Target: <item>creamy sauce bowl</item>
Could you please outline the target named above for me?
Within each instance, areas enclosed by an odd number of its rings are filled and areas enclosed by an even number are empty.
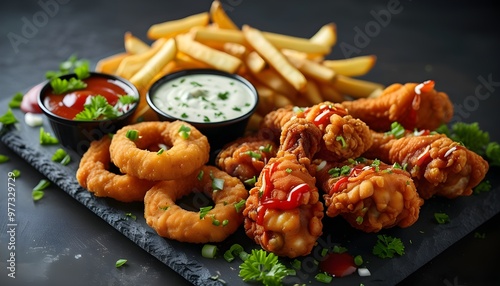
[[[250,117],[255,112],[259,99],[256,89],[251,83],[241,76],[211,69],[193,69],[181,71],[166,75],[154,83],[149,90],[146,98],[149,105],[158,115],[161,120],[171,121],[180,120],[190,123],[203,133],[209,140],[212,153],[223,147],[226,143],[230,142],[243,135]]]

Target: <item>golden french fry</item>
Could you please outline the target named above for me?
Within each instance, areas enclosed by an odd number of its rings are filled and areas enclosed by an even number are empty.
[[[265,68],[266,68],[267,63],[265,61],[256,51],[251,51],[253,52],[248,53],[245,58],[245,62],[246,66],[250,69],[251,72],[255,74],[260,72]]]
[[[209,65],[205,63],[195,59],[179,51],[178,52],[175,61],[176,66],[175,68],[176,70],[183,69],[204,68],[210,68],[210,66]]]
[[[186,33],[194,27],[203,26],[208,25],[210,16],[208,12],[203,12],[197,14],[191,15],[184,18],[169,21],[152,25],[147,32],[147,36],[151,39],[158,39],[164,37],[168,38],[173,37],[180,34]]]
[[[377,57],[374,55],[368,55],[366,56],[360,56],[351,58],[335,60],[324,60],[322,64],[333,70],[338,74],[352,77],[365,75],[369,71],[370,71],[376,62]]]
[[[322,97],[325,101],[336,102],[341,102],[345,100],[344,96],[340,93],[333,87],[331,83],[326,83],[318,82],[318,87],[322,96]]]
[[[238,58],[243,59],[246,53],[247,53],[247,49],[246,46],[240,44],[232,43],[224,43],[222,50],[223,51]]]
[[[152,79],[161,71],[164,66],[175,58],[177,50],[175,40],[172,38],[168,40],[163,44],[155,55],[149,59],[139,71],[135,74],[134,74],[130,80],[139,90],[149,84]]]
[[[310,39],[311,42],[331,47],[335,45],[337,40],[337,37],[336,26],[334,23],[330,23],[321,27]]]
[[[124,46],[127,53],[132,54],[138,54],[143,53],[149,50],[151,47],[130,32],[126,32],[124,35]]]
[[[306,85],[306,88],[304,92],[303,91],[303,95],[307,100],[307,102],[311,105],[320,104],[323,100],[320,91],[318,87],[314,81],[308,81]]]
[[[385,87],[381,84],[364,80],[356,79],[348,77],[341,75],[337,75],[336,78],[332,84],[340,93],[345,94],[351,96],[355,98],[368,97],[374,92],[379,89],[383,89]]]
[[[291,64],[288,61],[282,53],[266,39],[260,31],[247,25],[243,25],[243,33],[246,39],[255,50],[287,81],[297,90],[302,90],[305,86],[307,81],[304,75]]]
[[[301,73],[308,77],[324,82],[331,82],[335,76],[335,72],[331,69],[321,64],[296,54],[297,53],[290,53],[284,50],[283,52],[290,63],[296,67]]]
[[[129,56],[127,53],[117,53],[119,54],[112,55],[108,57],[100,59],[97,63],[95,69],[96,72],[98,72],[110,74],[115,74],[116,71],[118,67],[123,60],[124,59]]]
[[[325,55],[329,53],[331,49],[329,46],[312,42],[308,39],[268,32],[262,32],[265,38],[270,42],[278,49],[288,49],[315,55]],[[242,32],[238,30],[220,29],[216,29],[204,27],[200,27],[194,33],[194,40],[204,43],[223,42],[231,42],[241,44],[248,45]]]
[[[264,85],[279,93],[283,94],[291,98],[295,98],[297,94],[297,90],[290,83],[285,80],[273,69],[268,68],[263,70],[257,73],[253,74],[254,78]]]
[[[116,74],[129,80],[135,73],[139,71],[150,58],[154,56],[167,40],[168,39],[162,38],[155,41],[152,46],[149,50],[143,53],[132,55],[130,55],[122,60],[116,71]]]
[[[213,1],[209,12],[213,23],[217,24],[218,27],[222,29],[226,29],[237,30],[239,29],[235,23],[229,17],[224,10],[222,5],[220,1],[216,0],[214,1]]]
[[[179,35],[175,38],[177,42],[177,46],[180,51],[196,59],[209,65],[214,68],[231,73],[236,72],[243,62],[238,58],[221,51],[217,50],[193,40],[189,35],[183,34],[185,35]]]

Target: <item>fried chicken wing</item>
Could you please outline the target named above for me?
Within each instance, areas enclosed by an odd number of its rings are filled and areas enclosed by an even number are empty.
[[[323,135],[318,152],[319,157],[329,160],[341,161],[349,158],[358,157],[370,147],[372,139],[369,127],[362,121],[353,117],[347,113],[347,110],[337,103],[325,102],[306,108],[292,108],[288,107],[279,109],[265,116],[261,128],[264,137],[276,137],[278,132],[281,134],[284,124],[294,118],[304,118],[317,126]]]
[[[264,167],[254,187],[250,190],[244,211],[245,219],[244,227],[247,235],[266,250],[281,256],[286,256],[292,258],[309,254],[314,246],[318,237],[322,234],[323,205],[319,200],[319,194],[316,184],[316,180],[309,172],[310,159],[306,156],[314,153],[316,145],[311,143],[320,140],[321,131],[313,130],[317,127],[303,119],[297,119],[285,124],[281,138],[282,143],[276,157],[272,158]],[[314,134],[319,134],[316,138]]]
[[[421,83],[393,84],[386,88],[381,95],[375,98],[363,98],[352,101],[345,101],[341,103],[349,112],[353,117],[358,118],[366,123],[372,130],[384,132],[390,129],[391,124],[396,121],[403,125],[407,129],[425,129],[434,130],[443,124],[447,123],[451,120],[453,113],[453,106],[447,94],[443,92],[439,92],[435,90],[433,81],[428,81]]]
[[[218,154],[215,160],[216,166],[233,176],[238,178],[243,182],[253,178],[257,178],[263,168],[271,158],[276,156],[278,148],[277,144],[271,140],[262,139],[257,136],[246,136],[248,137],[243,137],[223,147],[223,148]]]
[[[423,199],[419,197],[414,184],[408,172],[377,160],[358,160],[346,161],[342,163],[335,163],[316,159],[318,187],[325,192],[324,196],[327,216],[332,217],[341,216],[348,221],[351,226],[365,232],[377,232],[383,229],[396,226],[403,227],[409,227],[417,221],[420,213],[420,208],[423,204]]]
[[[363,155],[370,158],[375,158],[392,163],[398,163],[406,166],[415,182],[421,198],[428,199],[435,195],[450,198],[471,195],[474,187],[483,180],[489,168],[488,162],[477,154],[442,134],[417,135],[410,133],[403,137],[398,139],[382,133],[373,133],[375,144]]]

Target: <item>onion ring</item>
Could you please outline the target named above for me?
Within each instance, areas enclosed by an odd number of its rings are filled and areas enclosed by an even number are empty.
[[[108,170],[111,162],[109,148],[112,139],[108,136],[104,136],[100,140],[92,141],[89,148],[82,157],[76,175],[77,180],[80,185],[98,197],[109,197],[122,202],[127,202],[142,201],[146,193],[156,182],[153,181],[143,180],[127,174],[116,174]]]
[[[117,131],[112,140],[110,148],[111,159],[114,163],[122,172],[144,179],[156,181],[178,179],[188,175],[207,163],[209,159],[210,146],[206,137],[198,130],[193,126],[185,122],[180,121],[166,122],[142,122],[126,126]],[[165,144],[169,149],[162,152],[151,151],[146,148],[155,144]],[[139,135],[135,140],[127,138],[127,132],[131,130],[137,130]],[[183,133],[188,136],[182,137]]]
[[[237,204],[245,201],[248,196],[248,192],[240,180],[213,166],[206,165],[190,175],[182,179],[159,182],[148,191],[144,199],[145,207],[145,218],[148,225],[154,229],[160,236],[184,242],[197,243],[218,242],[222,241],[237,230],[242,223],[244,218],[243,214],[244,204],[238,210]],[[200,218],[200,212],[187,210],[176,204],[177,199],[195,192],[199,193],[204,192],[211,198],[215,205],[204,217]],[[213,185],[215,178],[224,182],[221,190],[214,190]]]

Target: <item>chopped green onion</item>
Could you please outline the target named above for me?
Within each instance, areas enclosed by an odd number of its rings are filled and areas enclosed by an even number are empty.
[[[41,145],[51,145],[58,144],[59,142],[57,138],[53,137],[50,133],[46,132],[45,131],[43,127],[41,127],[40,130],[39,140]]]
[[[125,259],[118,259],[115,264],[116,269],[117,268],[121,267],[126,264],[126,262],[129,260]]]
[[[165,150],[166,149],[161,148],[157,151],[157,155],[161,155]]]
[[[333,277],[325,272],[322,272],[315,275],[315,279],[319,282],[326,283],[330,283],[333,279]]]
[[[213,190],[223,190],[224,186],[224,181],[225,183],[224,179],[217,178],[213,178],[212,182],[212,186]]]
[[[393,122],[391,125],[391,130],[385,134],[389,135],[393,135],[396,139],[402,138],[404,135],[406,130],[405,129],[401,124],[397,122]]]
[[[333,253],[342,253],[347,252],[348,249],[344,247],[336,245],[334,245],[333,248]]]
[[[235,256],[239,256],[241,252],[244,252],[244,248],[239,244],[233,244],[224,254],[223,256],[226,261],[229,262],[233,261],[235,258]]]
[[[235,208],[237,213],[239,213],[243,210],[244,206],[245,208],[246,200],[243,199],[241,200],[237,203],[234,204]]]
[[[0,163],[4,163],[8,161],[9,161],[10,158],[8,156],[0,154]]]
[[[201,207],[199,213],[200,211],[200,219],[203,219],[207,214],[213,207],[214,206],[207,206],[205,207]]]
[[[188,139],[190,134],[191,129],[188,126],[182,125],[179,130],[179,132],[180,136],[184,139]]]
[[[128,217],[133,218],[131,219],[136,220],[136,215],[133,214],[129,212],[130,213],[125,213],[125,216]]]
[[[217,246],[210,244],[205,244],[202,248],[202,256],[206,258],[210,258],[212,259],[216,257],[218,250]]]
[[[127,138],[133,141],[137,140],[139,136],[139,134],[138,130],[130,129],[131,130],[127,130],[126,135]]]
[[[254,177],[248,179],[244,181],[244,184],[252,187],[254,186],[257,180],[256,176],[252,176]]]
[[[14,95],[11,100],[10,100],[8,104],[9,108],[19,108],[21,105],[23,98],[23,94],[19,92],[15,94]]]
[[[249,150],[250,151],[245,152],[245,154],[250,156],[251,158],[255,159],[259,160],[257,159],[261,159],[262,155],[259,153]]]
[[[437,222],[437,223],[442,224],[448,223],[450,221],[449,216],[445,213],[434,213],[434,217]]]
[[[37,201],[43,198],[44,194],[44,191],[38,190],[33,190],[32,193],[32,199],[35,201]]]
[[[354,262],[356,266],[361,266],[363,263],[363,259],[361,255],[358,255],[354,257]]]
[[[341,142],[341,146],[343,150],[344,149],[348,147],[348,146],[343,136],[337,136],[336,139],[336,141],[340,141]]]
[[[18,121],[11,109],[9,108],[6,113],[1,116],[0,117],[0,123],[2,123],[4,125],[10,125],[18,122]]]
[[[12,174],[14,178],[18,178],[21,174],[21,171],[17,169],[15,169],[11,171]]]
[[[204,173],[204,171],[202,170],[198,173],[197,178],[197,180],[200,181],[202,180]]]
[[[56,150],[51,159],[52,161],[62,163],[60,164],[67,165],[70,161],[70,157],[64,149],[60,148]]]
[[[50,181],[49,181],[45,179],[41,179],[43,180],[40,180],[38,184],[32,189],[35,191],[43,190],[46,189],[49,185],[50,187]]]

